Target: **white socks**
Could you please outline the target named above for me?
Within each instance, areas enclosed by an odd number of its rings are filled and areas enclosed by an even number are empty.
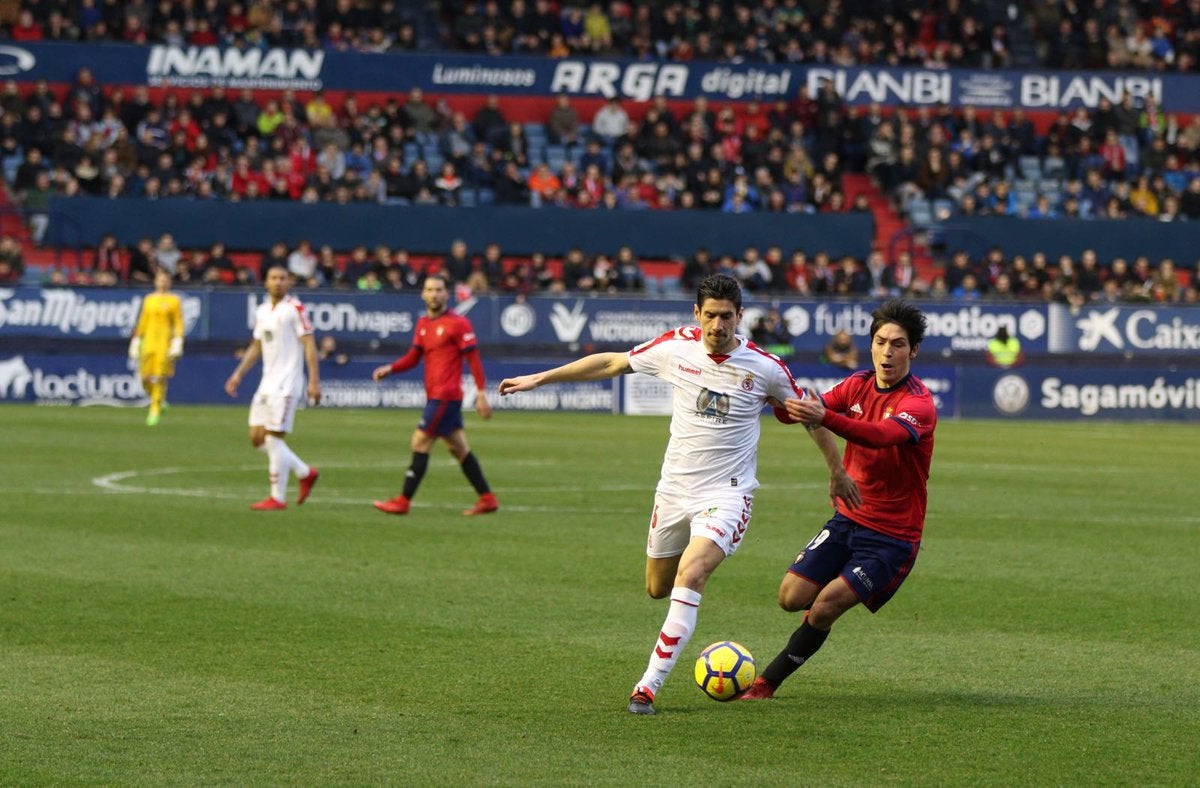
[[[292,451],[283,438],[268,434],[262,449],[267,453],[269,461],[269,475],[271,490],[271,497],[280,502],[285,502],[289,477],[289,472],[295,473],[298,479],[308,477],[311,468],[306,464]]]
[[[674,587],[671,593],[671,602],[667,616],[654,649],[651,654],[647,670],[635,687],[648,688],[652,694],[657,694],[695,630],[701,594],[686,587]]]

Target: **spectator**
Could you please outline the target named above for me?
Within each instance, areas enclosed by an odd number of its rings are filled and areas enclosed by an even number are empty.
[[[0,283],[19,283],[23,277],[25,268],[23,256],[20,244],[10,236],[6,235],[0,237]]]
[[[572,105],[568,94],[560,93],[555,100],[555,107],[551,112],[547,124],[547,137],[551,143],[560,145],[573,146],[579,143],[579,129],[580,125],[578,113]]]
[[[478,110],[472,121],[472,127],[476,140],[491,144],[497,143],[499,136],[508,126],[508,121],[500,108],[498,95],[492,94],[487,97],[483,107]]]
[[[824,348],[821,357],[821,362],[848,371],[856,371],[858,367],[858,352],[851,335],[845,330],[841,329],[834,334]]]
[[[630,119],[628,114],[622,106],[618,96],[614,95],[609,97],[606,103],[596,112],[592,122],[592,132],[608,143],[613,143],[628,133],[630,128]]]
[[[133,284],[148,284],[152,282],[158,266],[156,262],[154,243],[150,237],[142,237],[130,253],[128,267],[128,281]]]
[[[296,247],[287,257],[287,270],[293,278],[294,285],[304,287],[319,287],[318,268],[318,258],[313,249],[311,242],[307,239],[300,239],[297,243]]]

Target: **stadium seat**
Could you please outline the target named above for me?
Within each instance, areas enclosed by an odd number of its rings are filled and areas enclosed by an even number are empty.
[[[491,205],[495,204],[495,193],[492,189],[486,188],[480,188],[478,191],[477,200],[479,205]]]
[[[915,197],[909,201],[907,208],[910,221],[917,226],[929,226],[932,222],[933,216],[931,207],[929,201],[923,197]]]
[[[1023,179],[1039,179],[1042,175],[1041,162],[1037,156],[1027,155],[1021,155],[1018,160],[1019,177]]]
[[[475,207],[477,200],[477,195],[474,189],[468,188],[464,188],[459,191],[459,205],[466,208]]]
[[[1044,177],[1062,178],[1067,174],[1065,161],[1061,157],[1055,156],[1047,156],[1042,165],[1042,173]]]

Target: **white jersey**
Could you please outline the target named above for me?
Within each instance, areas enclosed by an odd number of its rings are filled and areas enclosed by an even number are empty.
[[[313,329],[305,308],[299,300],[289,295],[273,306],[268,298],[256,308],[253,337],[261,342],[262,360],[262,378],[257,391],[262,394],[300,397],[304,390],[304,345],[301,338],[313,334]]]
[[[739,335],[736,348],[727,357],[708,355],[699,326],[682,327],[630,350],[628,359],[634,371],[649,374],[671,383],[674,388],[670,436],[657,490],[676,495],[701,496],[724,492],[748,494],[757,487],[756,471],[761,412],[768,396],[781,402],[790,397],[804,398],[784,363]]]

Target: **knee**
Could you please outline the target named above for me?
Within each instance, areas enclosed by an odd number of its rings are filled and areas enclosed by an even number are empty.
[[[653,599],[661,599],[666,598],[670,594],[672,586],[669,584],[665,585],[657,582],[649,581],[646,586],[646,591],[649,597]]]
[[[799,612],[809,607],[812,601],[805,595],[801,595],[787,589],[780,589],[778,599],[778,603],[781,608],[788,612]]]

